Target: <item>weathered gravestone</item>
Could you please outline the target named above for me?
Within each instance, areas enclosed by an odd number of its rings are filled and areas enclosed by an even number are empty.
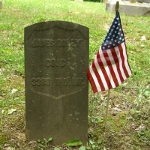
[[[138,16],[150,16],[150,0],[146,1],[148,0],[109,0],[107,4],[106,5],[106,11],[113,12],[115,12],[116,1],[119,1],[119,12],[122,13],[127,14],[125,15]],[[133,1],[135,3],[130,3]]]
[[[27,138],[34,140],[41,139],[47,139],[51,137],[53,138],[53,144],[61,144],[68,141],[72,140],[77,139],[81,141],[85,144],[87,139],[88,119],[88,83],[86,73],[88,66],[89,31],[87,27],[78,24],[62,21],[50,21],[48,22],[43,22],[32,25],[25,28],[25,85],[26,107],[26,132]]]

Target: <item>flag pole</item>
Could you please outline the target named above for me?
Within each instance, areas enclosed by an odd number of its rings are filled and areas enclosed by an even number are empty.
[[[106,127],[107,123],[106,125],[107,121],[108,113],[108,109],[110,97],[110,90],[108,90],[107,102],[106,109],[105,124],[104,123],[105,131],[106,133]]]
[[[119,1],[117,1],[115,7],[115,11],[118,12],[119,10]]]
[[[107,120],[108,114],[108,110],[110,97],[110,90],[108,90],[107,103],[106,108],[106,112],[104,125],[105,131],[106,133]],[[119,1],[117,1],[115,7],[115,11],[118,12],[119,10]]]

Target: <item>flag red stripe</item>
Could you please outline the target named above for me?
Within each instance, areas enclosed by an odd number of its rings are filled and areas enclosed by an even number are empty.
[[[132,71],[129,64],[128,59],[128,55],[126,50],[127,48],[126,47],[126,43],[124,43],[125,49],[125,54],[127,58],[126,60],[128,67],[129,71],[128,74],[128,78],[132,73]]]
[[[118,60],[120,53],[119,55],[120,51],[116,50],[114,49],[115,48],[111,49],[111,52],[113,56],[117,70],[119,77],[122,83],[124,80],[122,76],[121,69],[120,71],[119,58]]]
[[[93,64],[92,64],[93,66],[92,67],[95,69],[93,70],[97,78],[98,82],[98,83],[100,85],[101,90],[105,90],[102,79],[101,78],[97,68],[96,68],[96,64],[98,65],[98,61],[99,59],[98,59],[98,53],[96,57],[97,57],[97,59],[95,59],[96,62],[93,61]],[[100,67],[99,65],[98,67]],[[95,64],[95,63],[97,63]]]
[[[92,87],[92,89],[94,93],[97,92],[98,92],[98,91],[95,84],[94,80],[91,74],[90,69],[88,69],[87,74],[89,80]]]
[[[99,60],[98,63],[104,76],[106,82],[108,87],[111,88],[112,88],[112,86],[110,82],[110,80],[107,73],[105,69],[105,65],[104,67],[105,63],[104,65],[101,59],[102,58],[103,58],[102,54],[103,54],[102,50],[100,49],[98,54],[97,55],[97,60]],[[106,88],[102,89],[105,90],[106,90]]]
[[[96,68],[96,66],[94,70],[93,70],[98,81],[98,83],[101,89],[104,88],[102,81],[98,72]],[[92,68],[94,64],[95,67],[95,63],[93,62]]]
[[[110,73],[112,75],[112,79],[117,87],[119,85],[118,80],[117,81],[116,75],[113,69],[112,64],[110,59],[112,59],[112,58],[110,58],[107,53],[107,49],[106,52],[103,52],[103,54],[106,60],[106,62],[109,69],[110,70]],[[108,85],[109,86],[109,85]],[[109,88],[110,88],[110,87]]]
[[[127,79],[129,76],[128,72],[125,66],[125,59],[123,53],[123,49],[121,45],[118,46],[120,53],[120,58],[122,61],[122,66],[124,73]]]

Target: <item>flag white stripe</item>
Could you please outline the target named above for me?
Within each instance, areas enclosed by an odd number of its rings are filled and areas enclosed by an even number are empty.
[[[92,68],[92,65],[91,65],[89,70],[94,81],[95,85],[97,89],[97,91],[101,91],[101,89],[99,83],[95,74]]]
[[[111,75],[109,68],[108,66],[105,59],[102,59],[102,63],[103,63],[103,65],[105,65],[104,69],[106,70],[106,73],[107,73],[108,77],[113,88],[115,88],[115,84]],[[101,58],[105,58],[103,52],[100,52],[101,56],[100,56]],[[108,50],[109,51],[109,50]],[[103,55],[103,56],[102,55]],[[106,65],[105,64],[106,64]]]
[[[110,59],[111,64],[117,79],[119,84],[121,84],[121,80],[117,69],[115,61],[114,62],[114,58],[112,54],[111,51],[107,51],[107,53],[109,57],[109,58],[113,58],[113,59]]]
[[[105,89],[108,89],[108,86],[104,76],[98,63],[97,57],[96,56],[96,60],[94,60],[96,68],[98,71],[100,77],[103,83]],[[100,48],[99,52],[99,54],[101,50]]]
[[[131,73],[131,71],[129,67],[127,57],[125,44],[123,43],[121,44],[123,51],[123,56],[126,56],[124,57],[125,61],[125,66],[127,71],[130,77]]]
[[[117,55],[118,57],[119,63],[119,67],[123,78],[125,81],[126,77],[124,71],[122,67],[123,62],[122,61],[121,54],[120,56],[120,51],[118,47],[115,47],[115,51],[119,51],[119,55]]]

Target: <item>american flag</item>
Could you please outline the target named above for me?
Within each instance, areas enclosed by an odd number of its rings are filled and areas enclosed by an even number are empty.
[[[132,74],[128,61],[128,56],[127,56],[125,40],[124,34],[122,28],[121,21],[120,17],[119,12],[116,12],[116,15],[107,35],[96,56],[89,68],[87,72],[87,75],[91,85],[94,93],[97,92],[107,90],[114,88],[118,86],[126,79]]]

